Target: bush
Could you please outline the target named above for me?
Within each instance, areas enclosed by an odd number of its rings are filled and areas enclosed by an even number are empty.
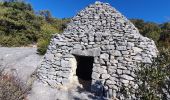
[[[49,41],[51,40],[47,39],[41,39],[38,41],[37,50],[40,55],[44,55],[46,52],[47,48],[49,44]]]
[[[141,100],[169,100],[168,95],[170,95],[168,92],[164,92],[167,91],[169,91],[169,88],[166,88],[170,86],[170,81],[169,79],[170,75],[169,71],[169,66],[166,65],[167,60],[163,57],[165,56],[162,56],[158,58],[154,60],[154,61],[151,65],[143,64],[140,68],[142,69],[138,72],[137,73],[137,80],[140,84],[138,85],[139,87],[136,91],[137,96],[140,97]]]
[[[46,52],[47,46],[51,37],[52,34],[62,32],[63,30],[66,26],[65,24],[69,22],[69,19],[62,19],[52,18],[50,12],[46,10],[40,12],[43,12],[43,15],[42,13],[38,14],[35,14],[30,4],[27,4],[23,2],[19,2],[15,1],[16,2],[0,2],[0,45],[3,46],[11,47],[12,46],[16,47],[23,46],[27,46],[31,44],[34,44],[38,42],[38,50],[39,54],[43,54]]]
[[[2,70],[0,73],[0,100],[23,100],[26,96],[28,92],[30,89],[31,88],[27,88],[23,87],[23,84],[18,80],[16,80],[18,79],[12,76],[8,75],[6,75],[2,74]]]

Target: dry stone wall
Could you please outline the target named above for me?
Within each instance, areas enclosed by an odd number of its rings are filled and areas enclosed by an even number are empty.
[[[142,36],[134,25],[126,18],[122,14],[112,7],[107,3],[96,2],[96,3],[87,7],[76,15],[67,26],[66,30],[62,34],[58,34],[53,37],[41,65],[37,71],[38,78],[43,82],[53,87],[62,86],[68,86],[77,80],[76,74],[76,60],[74,55],[85,56],[90,56],[94,57],[94,60],[92,72],[92,88],[91,86],[92,91],[100,95],[103,95],[109,97],[120,97],[121,95],[120,91],[122,86],[128,87],[137,88],[137,85],[134,80],[135,76],[135,71],[138,70],[136,63],[152,63],[152,59],[157,56],[158,51],[153,40],[147,38]],[[128,98],[136,98],[133,94]]]

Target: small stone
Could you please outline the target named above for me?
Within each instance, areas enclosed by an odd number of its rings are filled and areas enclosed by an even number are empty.
[[[111,80],[107,80],[106,83],[108,85],[113,85],[113,82]]]
[[[122,75],[121,76],[121,77],[127,80],[134,80],[134,78],[128,75],[124,74]]]
[[[126,46],[117,46],[117,50],[123,51],[121,50],[127,50]]]
[[[113,90],[111,89],[110,88],[108,94],[109,92],[109,97],[110,99],[113,95]]]
[[[76,49],[82,49],[82,45],[78,44],[75,44],[73,48]]]
[[[62,82],[62,78],[60,77],[58,77],[56,78],[57,82]]]
[[[112,75],[109,79],[113,82],[115,82],[112,84],[116,84],[115,80],[116,81],[117,80],[116,77],[112,77]]]
[[[118,66],[117,68],[122,70],[126,70],[128,68],[124,66]]]
[[[124,35],[119,33],[114,33],[114,36],[117,37],[122,37]]]
[[[117,59],[115,60],[122,61],[123,61],[124,58],[122,57],[117,57]]]
[[[51,61],[54,59],[54,55],[52,54],[46,54],[45,57],[46,60]]]
[[[130,53],[127,51],[122,51],[123,56],[124,55],[128,55]]]
[[[124,79],[120,79],[121,82],[124,83],[125,86],[128,86],[129,82],[129,80]]]
[[[137,47],[134,47],[132,48],[135,55],[138,53],[139,53],[144,50],[142,50],[142,49]]]
[[[61,60],[61,66],[64,67],[70,67],[69,64],[69,62],[64,60]]]
[[[152,62],[150,58],[149,57],[145,57],[143,61],[145,63],[151,64]]]
[[[53,87],[56,87],[58,85],[55,83],[58,83],[54,80],[48,80],[48,84]]]
[[[89,41],[92,41],[90,42],[94,41],[94,37],[90,36],[89,39]]]
[[[106,50],[114,50],[115,49],[115,45],[107,45],[106,48]]]
[[[122,56],[121,52],[117,50],[114,51],[114,56]]]
[[[142,61],[142,57],[138,55],[133,58],[133,59],[137,61]]]
[[[99,59],[100,64],[105,65],[106,64],[104,60],[103,59]]]
[[[117,69],[117,73],[120,75],[124,72],[120,69]]]
[[[84,37],[83,39],[82,37],[82,41],[85,43],[88,43],[88,39]]]
[[[62,80],[62,84],[65,85],[69,84],[70,83],[69,79],[63,78]]]
[[[109,74],[102,74],[102,79],[107,79],[111,76]]]
[[[63,46],[67,44],[66,42],[57,41],[59,42],[55,43],[61,46]]]
[[[109,55],[106,53],[104,53],[100,55],[100,58],[106,60],[107,60],[109,59]]]
[[[95,72],[93,72],[92,75],[92,79],[96,79],[94,80],[99,79],[100,76],[101,75]]]
[[[134,47],[135,46],[134,43],[128,42],[128,47]]]

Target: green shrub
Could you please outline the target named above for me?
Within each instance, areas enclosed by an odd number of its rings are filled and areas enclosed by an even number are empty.
[[[40,55],[44,55],[46,53],[48,45],[49,45],[49,41],[51,40],[48,39],[39,39],[37,46],[37,50]]]
[[[140,71],[137,72],[137,78],[136,78],[138,83],[141,83],[138,85],[139,87],[136,91],[137,96],[140,97],[141,100],[168,100],[166,99],[165,99],[167,95],[165,93],[163,89],[167,90],[166,89],[165,87],[168,85],[169,87],[169,83],[166,82],[169,81],[170,74],[169,71],[170,71],[166,63],[167,63],[167,62],[163,55],[162,56],[154,60],[154,61],[151,65],[143,64],[139,67],[141,68]],[[167,91],[169,91],[168,89]]]
[[[13,47],[20,46],[27,46],[31,44],[34,44],[38,42],[38,50],[37,50],[40,54],[44,54],[47,48],[47,46],[51,37],[52,34],[62,32],[63,30],[66,26],[65,24],[69,22],[69,19],[59,19],[53,18],[50,16],[46,16],[51,14],[50,13],[50,12],[45,10],[44,13],[45,14],[35,14],[30,4],[27,4],[23,2],[0,2],[0,45],[3,46],[15,46]]]

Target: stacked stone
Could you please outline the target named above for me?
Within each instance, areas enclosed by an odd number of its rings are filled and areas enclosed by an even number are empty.
[[[40,68],[37,71],[38,77],[41,81],[50,85],[51,86],[56,86],[60,85],[67,86],[72,83],[76,74],[75,69],[76,71],[76,60],[74,55],[85,56],[90,56],[94,57],[93,69],[92,76],[92,91],[97,93],[101,92],[101,93],[105,92],[107,94],[102,94],[108,97],[124,97],[120,95],[121,87],[127,87],[137,88],[137,83],[135,83],[134,79],[136,76],[134,72],[138,70],[137,63],[152,63],[152,59],[157,56],[158,52],[153,40],[147,38],[142,36],[132,23],[128,20],[119,12],[106,3],[97,2],[93,5],[90,5],[75,16],[68,25],[64,32],[60,35],[55,35],[52,39]],[[129,98],[135,98],[135,95],[129,95]],[[102,85],[102,87],[97,89],[98,85]]]

